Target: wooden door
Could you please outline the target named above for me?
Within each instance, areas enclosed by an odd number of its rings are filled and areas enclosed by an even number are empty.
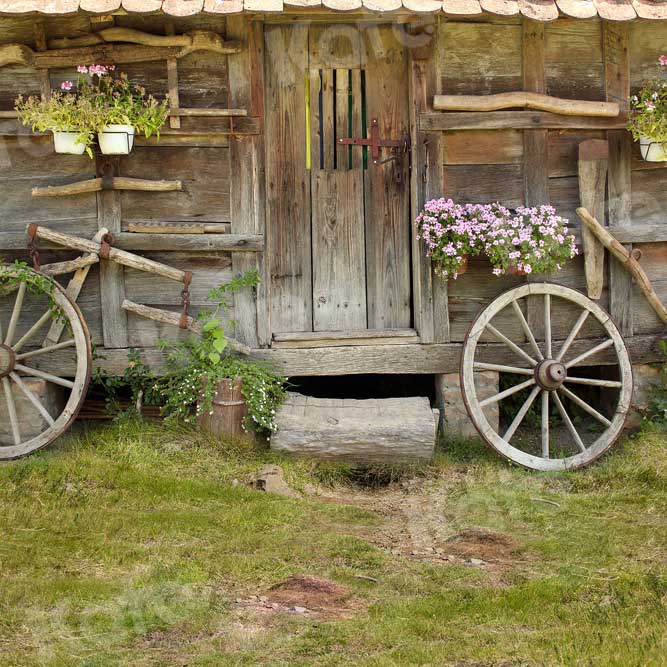
[[[408,158],[400,148],[382,148],[376,165],[370,146],[341,145],[339,139],[369,139],[375,119],[380,140],[402,140],[409,135],[408,76],[406,51],[390,26],[356,26],[344,25],[266,27],[266,63],[267,227],[272,333],[406,329],[412,324],[411,300],[409,178]]]

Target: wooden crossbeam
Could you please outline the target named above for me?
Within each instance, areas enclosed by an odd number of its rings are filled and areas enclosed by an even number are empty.
[[[76,195],[88,193],[99,192],[106,190],[126,190],[159,192],[182,191],[182,182],[178,180],[171,181],[165,180],[150,180],[122,177],[112,177],[106,186],[103,178],[96,178],[74,183],[57,186],[35,187],[32,191],[32,197],[55,197]]]

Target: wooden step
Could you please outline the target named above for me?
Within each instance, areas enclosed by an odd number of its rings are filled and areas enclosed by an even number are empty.
[[[361,400],[316,398],[289,392],[288,398],[277,415],[277,431],[271,436],[271,448],[278,451],[321,459],[336,459],[362,463],[394,461],[416,459],[428,460],[433,456],[437,432],[439,412],[431,408],[428,397],[417,397]]]
[[[279,333],[274,334],[272,347],[277,349],[298,348],[335,347],[369,345],[389,345],[412,344],[419,342],[419,337],[415,329],[390,329],[372,330],[365,329],[361,330]]]

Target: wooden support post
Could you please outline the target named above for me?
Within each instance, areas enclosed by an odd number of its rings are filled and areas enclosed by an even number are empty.
[[[604,226],[605,217],[605,199],[609,149],[607,140],[592,139],[582,142],[579,147],[578,177],[581,206],[585,208]],[[604,283],[604,247],[599,244],[587,227],[582,227],[582,241],[588,297],[597,301],[601,297]]]
[[[127,325],[127,314],[122,308],[122,304],[125,298],[125,279],[123,266],[109,260],[100,260],[100,291],[103,339],[105,348],[127,348],[129,344]],[[120,193],[114,190],[102,191],[97,194],[98,218],[98,229],[107,228],[111,234],[121,232],[121,206]],[[101,174],[106,165],[110,165],[116,175],[118,164],[117,160],[107,162],[106,158],[97,160],[97,172]]]
[[[443,184],[443,172],[442,133],[425,133],[418,128],[419,114],[432,110],[431,101],[438,89],[437,59],[434,55],[437,30],[434,25],[435,31],[431,36],[430,48],[424,50],[410,50],[409,66],[410,74],[410,112],[411,116],[413,163],[414,167],[411,182],[411,193],[412,211],[416,214],[429,198],[441,195]],[[433,274],[430,260],[426,255],[423,242],[416,241],[414,228],[411,233],[413,277],[413,300],[415,327],[422,343],[449,342],[449,325],[447,283]]]
[[[264,139],[261,135],[251,137],[231,136],[229,142],[229,155],[232,176],[231,185],[231,234],[264,234]],[[228,58],[229,88],[229,106],[247,109],[263,123],[264,112],[263,95],[263,26],[261,22],[250,22],[244,15],[227,18],[227,37],[247,44],[247,50]],[[263,253],[253,254],[233,252],[232,257],[233,274],[239,275],[253,269],[259,270],[261,283],[254,294],[249,290],[236,294],[234,300],[234,318],[236,322],[236,338],[252,347],[266,346],[270,345],[270,326],[266,290],[268,278],[265,274]]]
[[[611,130],[606,133],[609,144],[608,181],[608,196],[609,226],[630,226],[632,222],[631,212],[632,202],[631,177],[631,138],[627,130]],[[629,112],[630,80],[628,42],[628,23],[602,22],[606,93],[607,100],[617,102],[623,114]],[[634,330],[632,298],[632,280],[615,258],[611,258],[609,282],[610,288],[609,312],[624,336],[632,336]],[[631,245],[626,248],[631,251]]]
[[[180,107],[179,92],[178,67],[178,60],[175,58],[169,58],[167,61],[168,87],[170,109],[177,109]],[[169,118],[170,127],[173,129],[180,129],[181,125],[181,121],[180,116],[171,114]],[[169,20],[166,24],[166,35],[171,36],[175,35],[175,30],[173,20]]]
[[[534,130],[524,130],[523,165],[525,196],[526,206],[538,206],[549,202],[548,171],[548,129],[536,129]],[[546,90],[544,23],[524,19],[522,36],[523,86],[526,91],[544,94]],[[527,317],[532,331],[538,339],[543,337],[544,320],[542,299],[527,298]],[[529,276],[527,281],[543,279]]]
[[[37,21],[35,24],[35,36],[36,50],[42,52],[48,50],[48,41],[45,26],[43,21]],[[38,77],[40,84],[40,89],[42,100],[48,100],[51,95],[51,90],[50,73],[48,69],[38,70]]]

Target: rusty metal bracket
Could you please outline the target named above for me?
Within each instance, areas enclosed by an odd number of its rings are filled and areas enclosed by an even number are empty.
[[[108,260],[109,258],[111,248],[115,240],[111,233],[106,233],[102,238],[100,246],[99,256],[101,259]]]
[[[38,272],[41,270],[39,249],[37,245],[36,236],[38,229],[38,225],[33,223],[29,225],[27,230],[28,236],[28,253],[33,265],[33,269]]]
[[[188,328],[189,309],[191,301],[190,298],[190,293],[189,289],[192,281],[193,275],[192,271],[185,271],[185,275],[183,281],[184,287],[181,294],[182,298],[182,312],[179,323],[179,328],[183,330]]]
[[[400,156],[397,154],[385,160],[380,160],[380,152],[382,148],[401,148],[405,151],[409,150],[410,146],[410,140],[408,136],[401,139],[380,139],[380,133],[379,122],[377,118],[372,118],[371,125],[370,138],[342,138],[337,141],[340,145],[363,146],[370,147],[373,163],[377,165],[393,160],[401,160]]]

